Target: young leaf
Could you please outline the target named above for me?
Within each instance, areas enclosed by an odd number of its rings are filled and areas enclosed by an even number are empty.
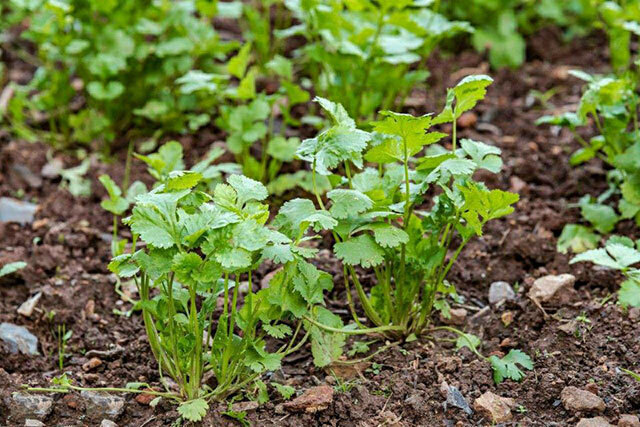
[[[271,384],[281,396],[284,400],[289,400],[295,393],[295,388],[292,387],[287,385],[283,385],[276,382],[271,382]]]
[[[315,365],[319,367],[323,367],[328,365],[339,359],[342,354],[342,349],[345,343],[345,335],[340,333],[331,333],[323,330],[316,326],[310,328],[312,341],[312,352]],[[340,317],[332,313],[323,307],[317,307],[315,320],[324,325],[334,328],[340,329],[344,326]]]
[[[373,204],[372,200],[367,196],[359,191],[347,189],[336,189],[327,193],[327,197],[333,201],[330,212],[334,218],[341,219],[364,212],[371,208]]]
[[[343,242],[335,243],[334,250],[336,257],[348,265],[360,265],[367,268],[381,264],[384,260],[384,250],[375,242],[374,238],[367,234],[362,234],[356,237],[351,238]]]
[[[190,421],[197,422],[201,420],[206,414],[209,408],[209,406],[205,400],[201,398],[185,402],[183,402],[178,408],[178,413],[184,418]]]
[[[618,292],[618,300],[622,306],[640,307],[640,282],[632,279],[628,279],[623,282],[619,291]]]
[[[596,247],[600,239],[599,235],[593,232],[587,227],[575,224],[567,224],[558,239],[557,246],[558,252],[565,254],[570,250],[575,253],[581,253]]]
[[[237,192],[238,203],[242,204],[248,201],[253,200],[262,201],[268,197],[268,192],[265,186],[259,182],[241,175],[232,175],[228,178],[228,182]]]
[[[506,379],[512,379],[519,382],[525,375],[518,367],[518,365],[527,370],[532,370],[534,366],[530,357],[520,350],[512,349],[508,354],[501,359],[494,355],[494,356],[489,357],[494,373],[494,380],[496,384],[499,384]]]
[[[9,263],[4,265],[0,269],[0,277],[6,276],[26,267],[27,263],[22,261],[18,261],[18,262]]]

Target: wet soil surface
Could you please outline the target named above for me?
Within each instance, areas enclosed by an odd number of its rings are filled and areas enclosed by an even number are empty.
[[[301,426],[381,426],[488,425],[492,422],[477,410],[471,414],[445,403],[444,383],[457,388],[472,408],[474,400],[487,391],[515,400],[510,423],[526,425],[573,425],[581,418],[597,414],[566,411],[559,398],[566,385],[590,390],[602,398],[607,408],[600,414],[615,424],[622,415],[640,412],[640,385],[618,368],[637,370],[640,351],[640,324],[636,312],[623,310],[606,298],[618,288],[619,275],[584,264],[568,265],[569,257],[555,251],[556,240],[565,224],[578,221],[580,214],[569,206],[585,193],[597,194],[604,189],[604,166],[595,162],[575,170],[568,166],[568,155],[577,148],[569,133],[533,124],[541,116],[578,103],[582,83],[566,73],[572,67],[605,72],[608,61],[604,40],[598,37],[562,45],[553,31],[542,31],[530,40],[529,61],[520,70],[491,72],[496,81],[460,134],[493,144],[503,149],[504,172],[497,176],[481,176],[490,187],[515,190],[522,196],[514,214],[489,224],[484,236],[469,244],[448,277],[463,297],[468,316],[461,328],[482,337],[484,355],[502,354],[519,347],[533,358],[536,366],[521,383],[506,381],[496,387],[489,365],[464,349],[458,353],[448,341],[417,341],[382,352],[367,362],[334,373],[314,367],[308,346],[290,358],[268,380],[293,385],[298,393],[326,383],[335,391],[327,408],[314,413],[283,411],[276,392],[272,401],[248,412],[247,419],[254,425]],[[113,310],[125,312],[132,306],[114,291],[115,279],[107,272],[111,219],[98,205],[105,194],[96,177],[107,172],[120,182],[123,172],[125,150],[118,152],[112,164],[93,162],[89,175],[92,181],[92,197],[75,198],[59,187],[59,178],[41,178],[41,170],[53,155],[45,145],[16,141],[0,130],[0,196],[24,198],[40,205],[33,224],[0,223],[0,265],[21,259],[30,265],[15,275],[0,280],[0,321],[22,325],[39,338],[38,355],[13,355],[0,346],[0,425],[24,425],[24,421],[10,416],[9,398],[23,384],[45,386],[59,373],[55,327],[63,323],[71,331],[64,368],[75,383],[89,387],[122,386],[128,382],[158,383],[157,367],[149,350],[139,314],[124,317]],[[416,90],[407,102],[409,112],[424,113],[441,109],[446,89],[466,74],[489,71],[485,60],[475,53],[467,52],[452,56],[436,56],[428,62],[431,75],[428,91]],[[548,317],[525,296],[534,280],[546,274],[570,273],[576,276],[577,298],[561,307],[545,307]],[[123,412],[113,420],[120,426],[170,426],[178,416],[173,406],[165,401],[152,409],[148,400],[125,393]],[[53,409],[44,421],[46,425],[99,425],[101,420],[87,415],[85,400],[79,394],[53,395]],[[323,249],[316,263],[336,276],[336,287],[328,297],[330,307],[346,313],[340,266]],[[222,136],[208,129],[197,136],[181,138],[190,165]],[[491,282],[508,281],[516,290],[516,299],[491,307],[486,299]],[[220,414],[228,407],[219,404],[207,417],[203,425],[237,425],[235,421]],[[38,291],[43,295],[29,318],[18,314],[16,309]],[[132,178],[148,181],[143,165],[135,163]],[[555,92],[546,104],[533,94],[551,90]],[[617,232],[633,237],[633,227],[621,223]],[[58,155],[67,167],[78,163],[70,156]]]

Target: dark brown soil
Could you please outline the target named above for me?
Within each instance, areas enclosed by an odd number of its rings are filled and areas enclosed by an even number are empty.
[[[533,357],[535,368],[520,384],[509,380],[496,387],[489,366],[465,349],[457,353],[447,342],[420,341],[380,353],[351,378],[337,382],[328,372],[314,367],[308,348],[286,362],[272,379],[295,386],[299,393],[312,386],[327,383],[336,386],[333,402],[327,409],[313,414],[283,413],[277,409],[278,398],[247,414],[253,425],[302,426],[378,426],[487,425],[491,423],[475,412],[469,416],[457,408],[444,408],[440,389],[443,381],[458,388],[470,404],[486,390],[515,399],[514,422],[524,425],[574,425],[583,414],[568,413],[559,402],[561,390],[569,384],[594,391],[608,404],[603,415],[615,424],[621,414],[640,412],[640,385],[618,368],[638,369],[640,324],[610,300],[603,300],[618,288],[619,277],[609,271],[597,270],[588,265],[568,265],[568,256],[555,252],[556,239],[566,223],[579,221],[579,214],[567,205],[586,193],[598,193],[605,186],[603,165],[595,163],[576,169],[569,168],[567,157],[576,147],[570,135],[533,124],[538,117],[579,101],[581,83],[565,73],[570,66],[602,71],[607,68],[606,43],[598,37],[561,45],[554,31],[543,31],[532,38],[529,51],[530,61],[517,71],[498,71],[485,101],[476,109],[478,124],[461,132],[463,136],[492,142],[503,150],[504,172],[498,176],[482,176],[491,187],[516,190],[522,195],[515,214],[489,225],[484,236],[468,245],[450,275],[471,313],[463,329],[482,337],[484,354],[502,354],[519,347]],[[90,172],[94,194],[88,198],[74,198],[54,180],[44,179],[41,186],[30,187],[13,168],[23,164],[37,176],[47,160],[47,146],[11,140],[6,132],[0,131],[0,196],[16,196],[22,190],[25,199],[36,201],[40,206],[33,225],[0,224],[0,265],[24,259],[30,265],[12,278],[0,280],[0,321],[24,325],[39,338],[39,356],[11,355],[0,348],[0,389],[4,397],[24,384],[44,386],[58,374],[54,325],[63,324],[73,332],[64,369],[76,383],[91,387],[121,386],[130,381],[158,382],[158,375],[138,314],[127,317],[113,313],[131,308],[114,291],[114,280],[105,267],[109,259],[110,216],[102,211],[98,203],[105,194],[96,178],[102,173],[122,177],[124,150],[109,164],[95,162]],[[432,74],[428,91],[415,91],[409,102],[415,113],[440,110],[446,88],[470,72],[487,72],[487,64],[476,53],[466,52],[450,57],[437,56],[428,63]],[[576,275],[579,302],[553,311],[548,319],[525,295],[537,277],[566,272]],[[154,409],[127,395],[125,411],[116,421],[120,426],[170,426],[178,416],[172,405],[163,402]],[[83,417],[82,399],[73,394],[57,397],[52,414],[46,420],[46,425],[99,425]],[[518,289],[516,301],[486,310],[489,285],[496,280],[508,281]],[[316,262],[336,277],[336,288],[329,297],[330,306],[344,310],[346,299],[339,266],[324,255]],[[181,138],[191,164],[220,136],[209,130],[193,137]],[[37,290],[44,293],[33,315],[28,319],[16,313],[17,307]],[[209,414],[204,425],[235,425],[234,421],[219,414],[227,408],[221,405]],[[541,105],[532,94],[532,90],[543,91],[556,90],[548,105]],[[0,401],[0,425],[23,425],[8,418],[8,406]],[[577,322],[572,334],[558,329],[583,313],[589,322]],[[102,365],[86,371],[82,367],[92,357],[100,358]],[[135,164],[133,178],[146,179],[143,165]],[[633,236],[632,228],[622,223],[619,232]],[[501,317],[510,311],[513,322],[506,327]],[[62,156],[67,166],[74,164],[73,156]]]

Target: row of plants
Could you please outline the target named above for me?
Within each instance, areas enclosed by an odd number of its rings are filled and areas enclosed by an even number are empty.
[[[266,393],[263,373],[279,369],[284,356],[298,351],[310,341],[315,364],[320,368],[343,362],[348,335],[380,337],[386,342],[377,352],[399,343],[432,337],[435,332],[454,334],[457,349],[467,348],[492,366],[496,383],[509,379],[520,380],[533,365],[527,354],[515,349],[503,357],[485,357],[480,351],[482,344],[477,336],[432,322],[435,311],[448,318],[449,304],[460,300],[453,285],[447,281],[447,275],[463,248],[475,236],[481,236],[485,223],[511,213],[519,195],[489,188],[472,177],[478,168],[499,174],[502,164],[499,148],[481,142],[457,138],[456,120],[483,98],[492,79],[485,75],[468,76],[448,92],[443,112],[419,117],[383,110],[368,132],[360,128],[342,105],[323,98],[315,99],[332,124],[316,136],[300,142],[295,155],[310,165],[313,198],[296,198],[283,204],[271,221],[268,188],[259,181],[240,174],[222,174],[221,165],[211,165],[214,155],[186,170],[179,142],[169,142],[152,155],[142,156],[156,182],[151,190],[136,182],[125,192],[107,175],[100,178],[110,195],[101,205],[114,215],[114,257],[108,267],[123,281],[134,281],[140,300],[135,303],[144,320],[145,331],[162,379],[169,376],[178,386],[177,392],[164,383],[166,391],[151,390],[148,384],[130,384],[110,391],[146,392],[179,403],[179,412],[186,420],[200,420],[206,413],[209,401]],[[348,323],[325,307],[325,293],[333,289],[333,277],[312,263],[318,251],[318,242],[326,233],[333,237],[333,254],[341,263],[352,321]],[[83,389],[65,375],[56,379],[52,388],[30,390],[65,392]],[[256,271],[266,264],[277,269],[266,288],[256,289]],[[130,214],[121,221],[130,229],[132,240],[120,239],[116,230],[121,216]],[[448,147],[440,144],[448,135],[433,128],[447,123],[453,128]],[[325,197],[318,187],[319,176],[332,185]],[[370,270],[375,274],[373,283],[361,282]],[[348,353],[369,350],[362,344]]]
[[[640,307],[640,276],[637,269],[631,267],[640,260],[640,241],[634,242],[627,237],[615,236],[610,237],[603,248],[596,249],[603,237],[613,232],[620,221],[632,221],[640,227],[640,131],[638,125],[638,90],[640,82],[639,61],[633,57],[632,36],[640,36],[640,2],[629,2],[621,6],[611,2],[605,2],[600,9],[607,24],[607,33],[609,37],[612,74],[606,75],[589,74],[582,71],[572,71],[572,75],[587,82],[576,112],[569,111],[556,116],[546,116],[539,119],[538,123],[565,127],[570,130],[581,147],[569,157],[571,165],[578,166],[598,158],[608,169],[606,175],[607,189],[599,195],[585,195],[576,203],[587,225],[577,224],[566,225],[558,241],[558,250],[566,254],[570,250],[578,255],[572,259],[571,263],[587,261],[620,271],[627,277],[618,293],[619,302],[626,306]],[[584,134],[594,135],[586,140]]]
[[[456,37],[469,35],[477,50],[489,49],[489,58],[495,67],[520,65],[524,59],[525,42],[521,35],[550,22],[568,28],[568,34],[581,34],[604,24],[617,45],[622,37],[610,10],[621,7],[613,2],[574,0],[567,2],[516,0],[476,1],[464,3],[432,1],[308,1],[220,2],[216,0],[146,0],[141,2],[58,0],[11,0],[1,7],[0,42],[36,69],[32,79],[26,85],[11,84],[14,93],[0,117],[19,137],[49,141],[56,149],[90,145],[109,154],[111,145],[168,133],[194,132],[212,122],[230,134],[230,150],[241,157],[245,174],[266,181],[289,156],[272,157],[279,149],[288,154],[296,142],[286,137],[287,128],[320,122],[312,111],[302,118],[291,110],[310,99],[310,93],[341,103],[358,124],[373,119],[377,111],[400,108],[413,88],[424,83],[429,73],[424,64],[434,49]],[[246,43],[215,29],[214,22],[221,27],[237,26]],[[273,139],[275,148],[261,158],[251,159],[247,151],[266,152]],[[295,179],[288,177],[275,186],[282,190]],[[260,140],[263,149],[247,149]],[[266,117],[273,126],[263,125]]]

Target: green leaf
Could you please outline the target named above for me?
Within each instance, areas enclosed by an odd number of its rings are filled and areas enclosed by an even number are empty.
[[[502,167],[502,161],[500,157],[501,151],[499,148],[480,142],[467,139],[463,139],[459,142],[462,148],[471,158],[477,165],[480,168],[486,169],[494,173],[499,173]]]
[[[294,158],[297,150],[300,144],[300,139],[296,137],[290,138],[285,138],[281,136],[277,136],[270,140],[267,149],[267,154],[270,156],[283,162],[291,162]]]
[[[209,404],[202,398],[197,399],[181,403],[178,408],[178,413],[184,418],[190,421],[196,422],[201,421],[206,414],[209,408]]]
[[[623,282],[619,291],[618,292],[618,300],[621,305],[625,306],[640,307],[640,284],[637,280],[629,279]]]
[[[248,201],[252,200],[261,201],[268,197],[268,192],[265,186],[258,181],[254,180],[242,175],[231,175],[227,181],[237,193],[238,203],[243,204]]]
[[[284,324],[273,325],[269,324],[263,323],[262,327],[265,332],[269,335],[277,339],[281,339],[286,336],[291,335],[292,331],[290,327]]]
[[[575,224],[567,224],[558,239],[557,246],[558,252],[565,254],[567,253],[569,249],[576,254],[581,253],[596,247],[600,239],[599,235],[593,232],[587,227]]]
[[[203,178],[201,174],[196,172],[188,171],[173,171],[169,173],[167,183],[167,190],[178,190],[189,189],[197,185]]]
[[[372,200],[367,196],[358,190],[344,189],[336,189],[327,193],[327,197],[333,202],[330,211],[331,215],[335,218],[342,219],[367,211],[373,206]]]
[[[3,265],[0,269],[0,277],[6,276],[26,267],[28,263],[21,261],[17,261],[19,262],[14,262]]]
[[[387,223],[374,223],[357,229],[355,232],[366,229],[373,231],[375,240],[382,248],[393,248],[409,242],[409,235],[402,229]]]
[[[230,59],[227,65],[227,69],[230,74],[240,79],[242,79],[245,74],[250,58],[250,55],[252,47],[252,43],[248,42],[242,46],[237,55]]]
[[[463,187],[459,187],[464,196],[465,203],[463,207],[462,217],[467,221],[469,226],[473,229],[476,234],[482,235],[482,225],[488,221],[508,215],[514,211],[512,205],[519,200],[519,196],[514,193],[507,192],[500,190],[488,190],[475,183],[469,183]]]
[[[593,203],[586,199],[582,199],[580,202],[582,216],[593,225],[596,230],[601,233],[606,234],[612,231],[619,219],[613,208],[607,205],[597,203]]]
[[[458,336],[456,343],[456,352],[465,347],[473,351],[477,351],[480,347],[482,343],[479,337],[473,334],[467,333],[463,333]]]
[[[570,262],[571,264],[579,262],[591,262],[595,264],[619,270],[623,270],[632,265],[640,262],[640,251],[619,242],[609,240],[604,248],[590,250],[576,256]]]
[[[493,82],[492,78],[486,75],[471,75],[462,79],[452,90],[455,97],[456,103],[454,110],[455,119],[459,118],[463,113],[474,108],[479,100],[484,99],[486,92],[486,88]]]
[[[494,373],[494,380],[496,384],[499,384],[506,379],[511,379],[519,382],[526,375],[518,367],[518,365],[527,370],[532,370],[534,366],[530,357],[520,350],[512,349],[508,354],[501,359],[494,355],[494,356],[489,357]]]
[[[384,260],[384,250],[375,242],[374,238],[367,234],[363,234],[340,243],[334,244],[334,250],[336,257],[348,265],[360,265],[367,268],[381,264]]]
[[[97,81],[92,82],[88,83],[87,88],[88,93],[94,98],[101,101],[109,101],[114,99],[120,96],[124,91],[124,86],[120,82],[114,81],[109,82],[106,86],[102,83]]]
[[[174,238],[172,234],[173,230],[171,226],[157,209],[156,207],[150,206],[137,205],[133,208],[132,215],[127,222],[130,226],[132,231],[139,235],[143,241],[159,248],[169,248],[175,244]]]
[[[99,180],[107,191],[110,199],[101,201],[101,207],[115,215],[121,215],[129,208],[129,202],[125,198],[121,197],[122,191],[108,175],[100,175]]]
[[[271,382],[271,384],[281,396],[284,400],[289,400],[295,393],[295,388],[287,385],[283,385],[276,382]]]
[[[637,381],[639,381],[640,383],[640,374],[638,374],[629,370],[622,368],[620,368],[621,370],[629,375]]]
[[[322,304],[324,300],[323,293],[325,290],[330,291],[333,287],[333,281],[330,275],[317,269],[313,264],[306,262],[298,262],[298,270],[293,278],[294,289],[299,292],[308,304]]]
[[[332,118],[333,126],[316,137],[304,140],[298,148],[297,154],[300,159],[310,162],[317,172],[322,175],[330,175],[330,171],[345,161],[351,161],[358,167],[362,166],[362,154],[372,136],[367,132],[355,128],[355,123],[348,115],[342,106],[321,98],[315,98]]]
[[[323,367],[329,365],[339,359],[342,354],[342,349],[345,343],[345,335],[341,333],[331,333],[312,325],[311,330],[312,353],[314,360],[314,364],[319,367]],[[342,329],[344,326],[341,318],[323,307],[317,307],[315,311],[315,320],[319,323],[333,328]]]

